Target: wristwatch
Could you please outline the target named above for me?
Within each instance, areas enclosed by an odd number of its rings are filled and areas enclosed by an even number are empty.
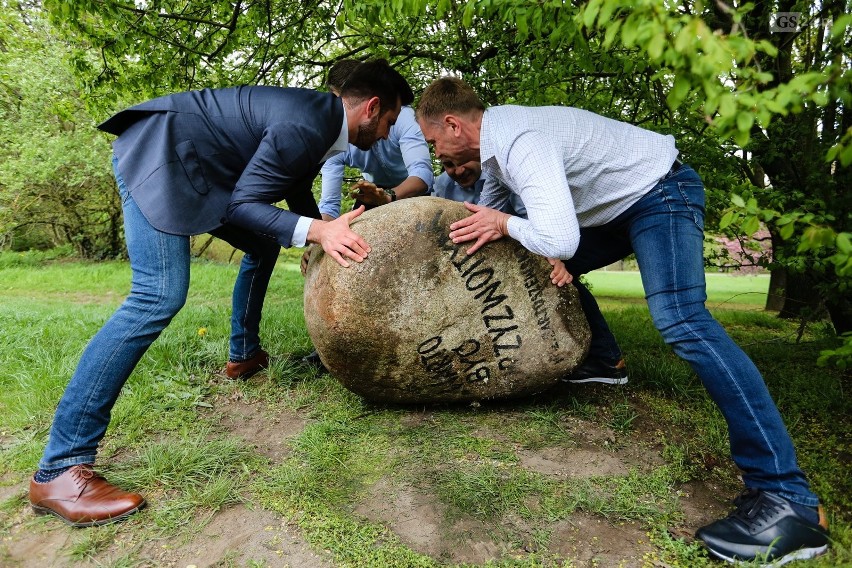
[[[388,188],[384,188],[383,191],[390,197],[390,201],[392,202],[397,200],[397,196],[394,190]]]

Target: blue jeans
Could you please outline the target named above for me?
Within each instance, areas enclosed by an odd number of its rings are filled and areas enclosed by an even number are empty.
[[[145,352],[183,306],[187,298],[190,272],[190,237],[163,233],[149,224],[130,195],[113,159],[113,165],[123,206],[125,236],[132,273],[132,284],[129,296],[88,344],[59,403],[50,432],[48,443],[39,465],[43,470],[94,462],[98,445],[106,432],[112,409],[124,384]],[[226,226],[210,232],[245,252],[235,285],[233,295],[229,358],[237,362],[252,357],[261,346],[258,333],[264,296],[280,249],[276,243],[239,228]]]
[[[792,442],[760,373],[750,359],[733,341],[705,307],[706,293],[703,256],[704,188],[702,180],[691,167],[685,165],[664,178],[644,197],[615,219],[601,226],[581,229],[580,245],[575,256],[565,263],[570,273],[580,275],[619,260],[633,252],[637,258],[646,298],[654,324],[675,353],[690,364],[727,421],[732,457],[742,471],[745,486],[773,492],[802,505],[817,506],[818,500],[798,466]],[[587,291],[583,307],[592,329],[592,352],[611,349],[611,334],[593,298]]]

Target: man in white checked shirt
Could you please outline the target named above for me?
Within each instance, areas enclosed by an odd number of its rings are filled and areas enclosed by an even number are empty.
[[[562,259],[574,277],[607,265],[635,252],[654,325],[677,354],[689,363],[727,420],[732,457],[742,472],[746,488],[734,501],[736,509],[728,516],[698,530],[697,535],[714,555],[730,562],[765,558],[778,564],[819,555],[827,549],[827,524],[818,501],[797,463],[792,442],[757,368],[707,311],[703,256],[704,186],[694,169],[679,162],[675,139],[575,108],[499,106],[486,110],[472,89],[458,78],[436,79],[423,93],[416,114],[423,133],[439,160],[459,164],[478,159],[488,180],[477,205],[466,204],[472,215],[450,226],[453,243],[472,242],[468,255],[487,243],[508,235],[536,254]],[[527,209],[527,220],[498,211],[512,192],[520,196]],[[586,297],[583,306],[592,328],[592,351],[605,322]]]

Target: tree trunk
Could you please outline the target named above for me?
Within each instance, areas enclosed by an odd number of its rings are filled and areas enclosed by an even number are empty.
[[[787,271],[784,266],[780,266],[777,262],[783,244],[783,240],[778,233],[770,228],[771,258],[773,262],[770,271],[770,280],[765,310],[780,312],[784,306],[784,300],[786,295],[787,279]],[[761,170],[761,175],[764,175],[762,167],[758,166]]]
[[[778,314],[780,318],[793,319],[802,318],[815,319],[817,312],[821,312],[823,309],[821,296],[815,292],[818,279],[812,274],[806,273],[786,272],[786,293],[783,299],[783,306]]]
[[[828,295],[825,301],[825,305],[835,330],[838,335],[848,332],[852,332],[852,295],[835,290],[832,294]],[[837,285],[841,277],[833,273],[832,275],[833,285]]]
[[[787,278],[787,271],[784,267],[779,267],[771,270],[770,275],[770,280],[765,310],[770,311],[776,311],[780,312],[784,306],[786,296]]]

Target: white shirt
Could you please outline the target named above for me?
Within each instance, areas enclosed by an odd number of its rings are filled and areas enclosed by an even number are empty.
[[[327,151],[320,162],[325,162],[331,157],[346,151],[348,148],[348,128],[345,105],[343,107],[343,117],[340,134],[334,143]],[[308,217],[301,217],[296,225],[291,242],[291,246],[298,247],[304,247],[307,242],[307,236],[310,225],[315,219]]]
[[[518,194],[526,207],[528,218],[512,217],[508,224],[509,235],[529,250],[546,257],[569,259],[574,255],[579,244],[579,228],[604,225],[626,210],[652,189],[670,169],[678,154],[673,136],[660,134],[583,110],[569,107],[525,107],[509,105],[488,108],[483,115],[480,134],[480,155],[484,174],[487,179],[479,204],[500,210],[510,193]]]

